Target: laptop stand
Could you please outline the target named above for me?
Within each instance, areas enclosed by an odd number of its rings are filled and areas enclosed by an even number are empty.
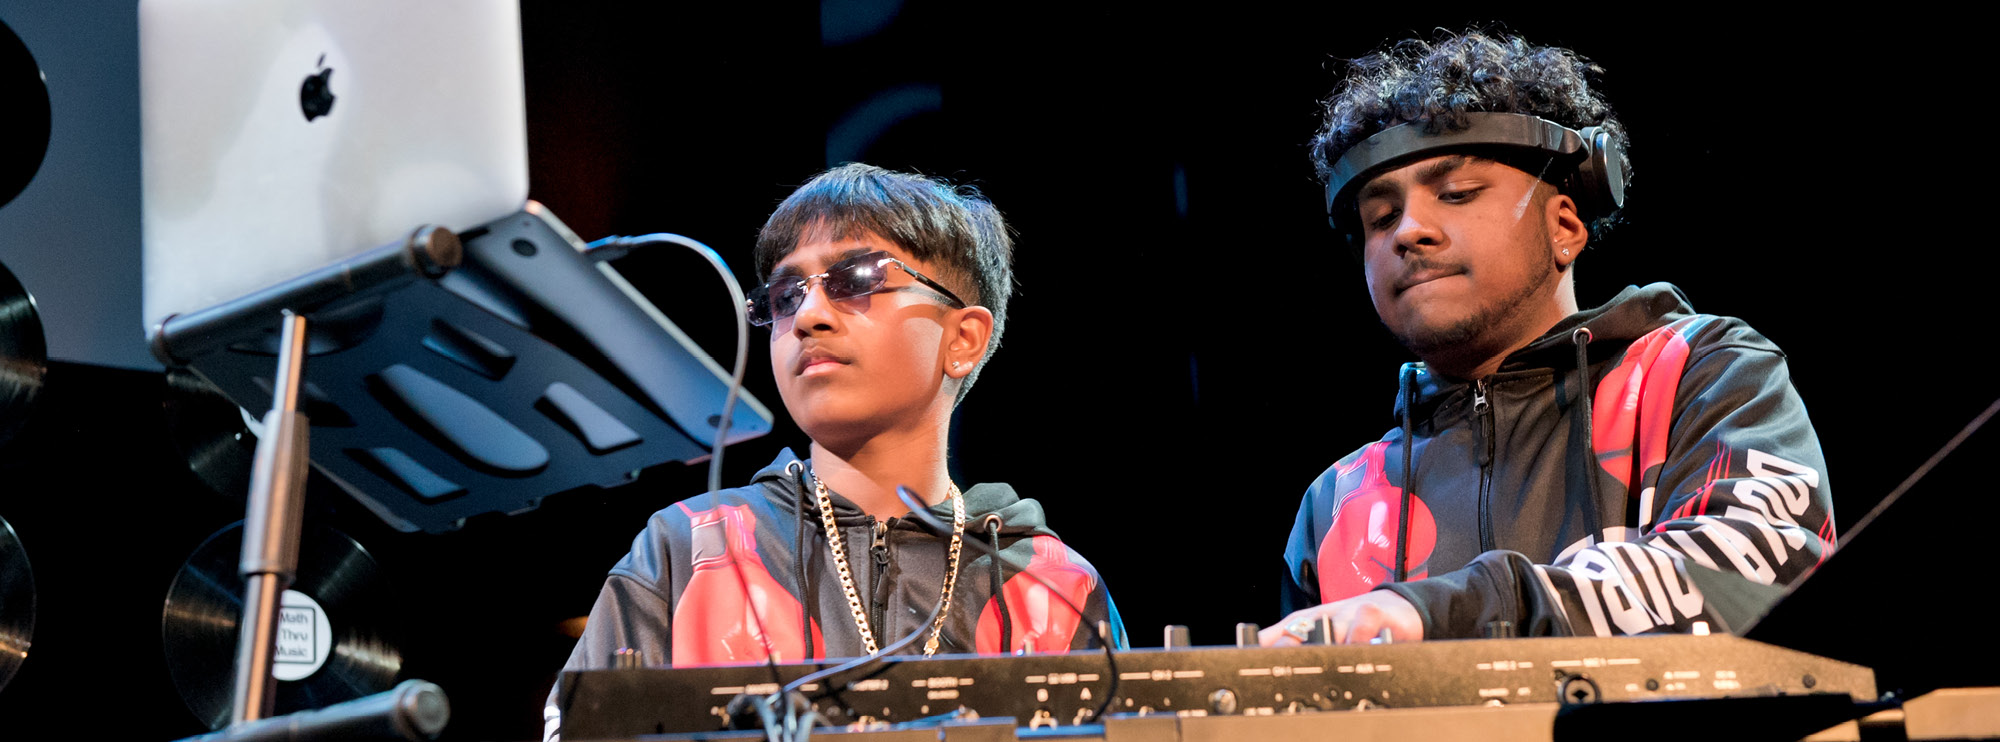
[[[404,244],[386,246],[220,306],[168,318],[153,335],[153,353],[169,366],[188,366],[257,418],[271,405],[280,313],[288,308],[310,320],[309,358],[299,400],[311,424],[311,462],[394,528],[445,533],[474,515],[531,511],[548,495],[586,486],[611,487],[631,481],[641,469],[669,461],[705,461],[718,426],[730,376],[611,268],[592,259],[586,245],[537,202],[522,211],[456,236],[436,227],[417,231]],[[729,443],[769,433],[772,415],[746,395],[732,414]]]
[[[278,597],[295,576],[306,459],[398,530],[438,532],[456,529],[475,514],[532,510],[548,495],[585,486],[611,487],[631,481],[647,465],[705,460],[721,428],[733,443],[770,432],[771,413],[754,399],[743,395],[726,428],[721,427],[729,376],[544,207],[531,201],[521,212],[456,235],[438,227],[417,228],[402,244],[385,246],[227,303],[165,320],[153,332],[152,350],[166,365],[190,367],[246,411],[264,410],[240,565],[247,582],[232,720],[237,727],[268,716],[272,709],[270,663]]]

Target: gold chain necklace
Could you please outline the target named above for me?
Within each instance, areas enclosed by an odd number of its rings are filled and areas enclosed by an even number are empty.
[[[845,542],[835,525],[829,493],[823,482],[814,473],[813,480],[823,524],[844,594],[865,648],[870,656],[878,652],[878,645],[857,591],[848,558]],[[948,495],[953,504],[954,514],[953,530],[948,553],[949,563],[941,591],[941,606],[931,629],[931,634],[925,645],[924,656],[931,657],[939,647],[942,628],[948,616],[959,565],[966,514],[961,492],[954,483],[948,486]]]

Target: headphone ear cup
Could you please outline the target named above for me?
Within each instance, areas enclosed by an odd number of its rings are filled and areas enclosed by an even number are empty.
[[[1625,195],[1624,159],[1622,150],[1610,132],[1601,127],[1586,127],[1579,132],[1585,144],[1585,158],[1578,168],[1574,177],[1576,181],[1572,192],[1592,202],[1586,205],[1587,218],[1594,219],[1608,215],[1622,208]]]

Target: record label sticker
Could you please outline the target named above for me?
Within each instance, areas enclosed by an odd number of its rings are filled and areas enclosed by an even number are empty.
[[[330,621],[324,610],[313,598],[295,590],[285,590],[282,595],[272,672],[275,678],[282,681],[296,681],[311,676],[325,664],[331,649],[333,633]]]

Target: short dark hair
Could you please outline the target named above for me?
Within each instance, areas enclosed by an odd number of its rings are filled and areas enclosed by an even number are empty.
[[[1327,182],[1333,164],[1351,147],[1383,130],[1403,123],[1422,122],[1434,132],[1465,127],[1464,113],[1495,112],[1530,114],[1573,129],[1600,125],[1628,152],[1629,143],[1626,131],[1603,97],[1589,85],[1604,70],[1569,49],[1533,45],[1515,35],[1498,35],[1475,29],[1460,34],[1446,32],[1433,43],[1411,38],[1359,59],[1349,60],[1346,78],[1325,104],[1323,125],[1310,142],[1310,155],[1321,183]],[[1614,215],[1600,215],[1596,228],[1607,227]],[[1628,182],[1632,171],[1629,158],[1623,164]]]
[[[782,201],[759,232],[752,257],[759,282],[766,280],[775,266],[807,239],[818,235],[837,240],[868,232],[890,241],[915,258],[938,268],[933,278],[953,288],[967,303],[985,306],[995,317],[985,356],[961,386],[957,397],[962,400],[1001,343],[1012,286],[1013,237],[1000,212],[976,188],[918,174],[899,172],[859,163],[848,163],[817,175]]]

